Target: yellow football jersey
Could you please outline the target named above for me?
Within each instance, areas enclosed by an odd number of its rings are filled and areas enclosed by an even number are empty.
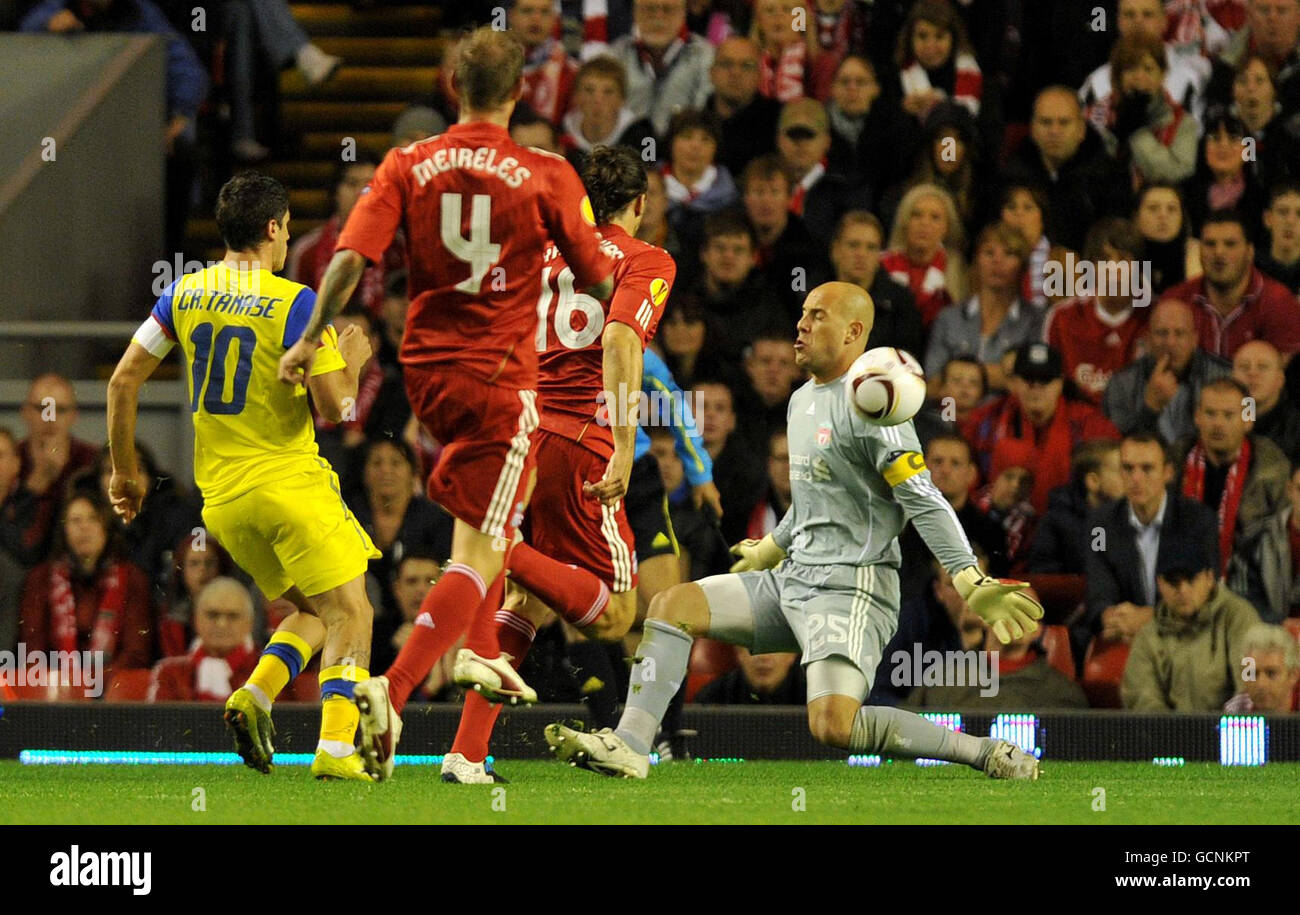
[[[194,459],[195,481],[209,506],[228,501],[256,487],[320,465],[313,424],[304,386],[287,386],[277,379],[280,356],[301,336],[317,299],[312,289],[279,277],[266,270],[240,270],[223,263],[178,278],[161,296],[133,339],[160,358],[176,343],[181,344],[195,432]],[[327,328],[312,368],[313,376],[345,368],[333,328]]]

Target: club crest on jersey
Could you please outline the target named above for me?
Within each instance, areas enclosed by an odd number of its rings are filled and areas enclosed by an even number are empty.
[[[594,227],[596,223],[594,212],[588,196],[584,196],[581,202],[580,208],[583,219],[590,225]]]
[[[832,439],[832,428],[827,425],[823,425],[818,428],[817,435],[817,442],[818,446],[824,448],[830,446]]]

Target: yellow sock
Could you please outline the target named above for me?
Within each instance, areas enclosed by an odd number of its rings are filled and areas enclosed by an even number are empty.
[[[340,751],[353,745],[360,714],[352,701],[353,691],[356,683],[369,678],[369,672],[354,665],[334,665],[322,669],[319,678],[323,703],[320,736],[320,745],[330,749],[335,756],[344,755]]]
[[[269,700],[274,700],[308,663],[313,653],[307,642],[296,634],[286,631],[279,631],[273,634],[247,684],[254,686],[261,690]]]

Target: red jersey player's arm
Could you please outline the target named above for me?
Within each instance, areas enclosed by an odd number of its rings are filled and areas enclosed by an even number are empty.
[[[556,156],[554,162],[548,161],[549,189],[538,196],[544,222],[575,278],[575,284],[600,301],[608,300],[614,291],[612,275],[614,262],[600,249],[600,238],[595,229],[594,215],[583,185],[570,164]]]

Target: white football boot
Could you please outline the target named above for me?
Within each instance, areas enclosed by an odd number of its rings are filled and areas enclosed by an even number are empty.
[[[449,753],[444,757],[441,767],[441,780],[448,783],[475,784],[507,783],[508,781],[486,765],[486,761],[480,762],[469,761],[462,753]]]
[[[463,648],[457,654],[453,670],[454,681],[460,686],[477,691],[490,703],[511,705],[536,703],[538,699],[536,691],[525,683],[509,662],[509,656],[503,655],[492,659],[484,658],[467,648]]]
[[[989,777],[997,779],[1015,779],[1036,780],[1039,776],[1039,762],[1033,755],[1025,753],[1021,748],[1004,740],[997,740],[983,766],[983,770]]]
[[[354,701],[359,711],[360,755],[366,772],[376,781],[384,781],[392,776],[396,749],[401,736],[402,722],[393,707],[389,693],[389,680],[385,675],[364,680],[354,687]]]
[[[646,779],[649,769],[649,757],[635,752],[608,727],[595,732],[585,733],[555,722],[544,729],[545,738],[553,754],[570,765],[613,777]]]

